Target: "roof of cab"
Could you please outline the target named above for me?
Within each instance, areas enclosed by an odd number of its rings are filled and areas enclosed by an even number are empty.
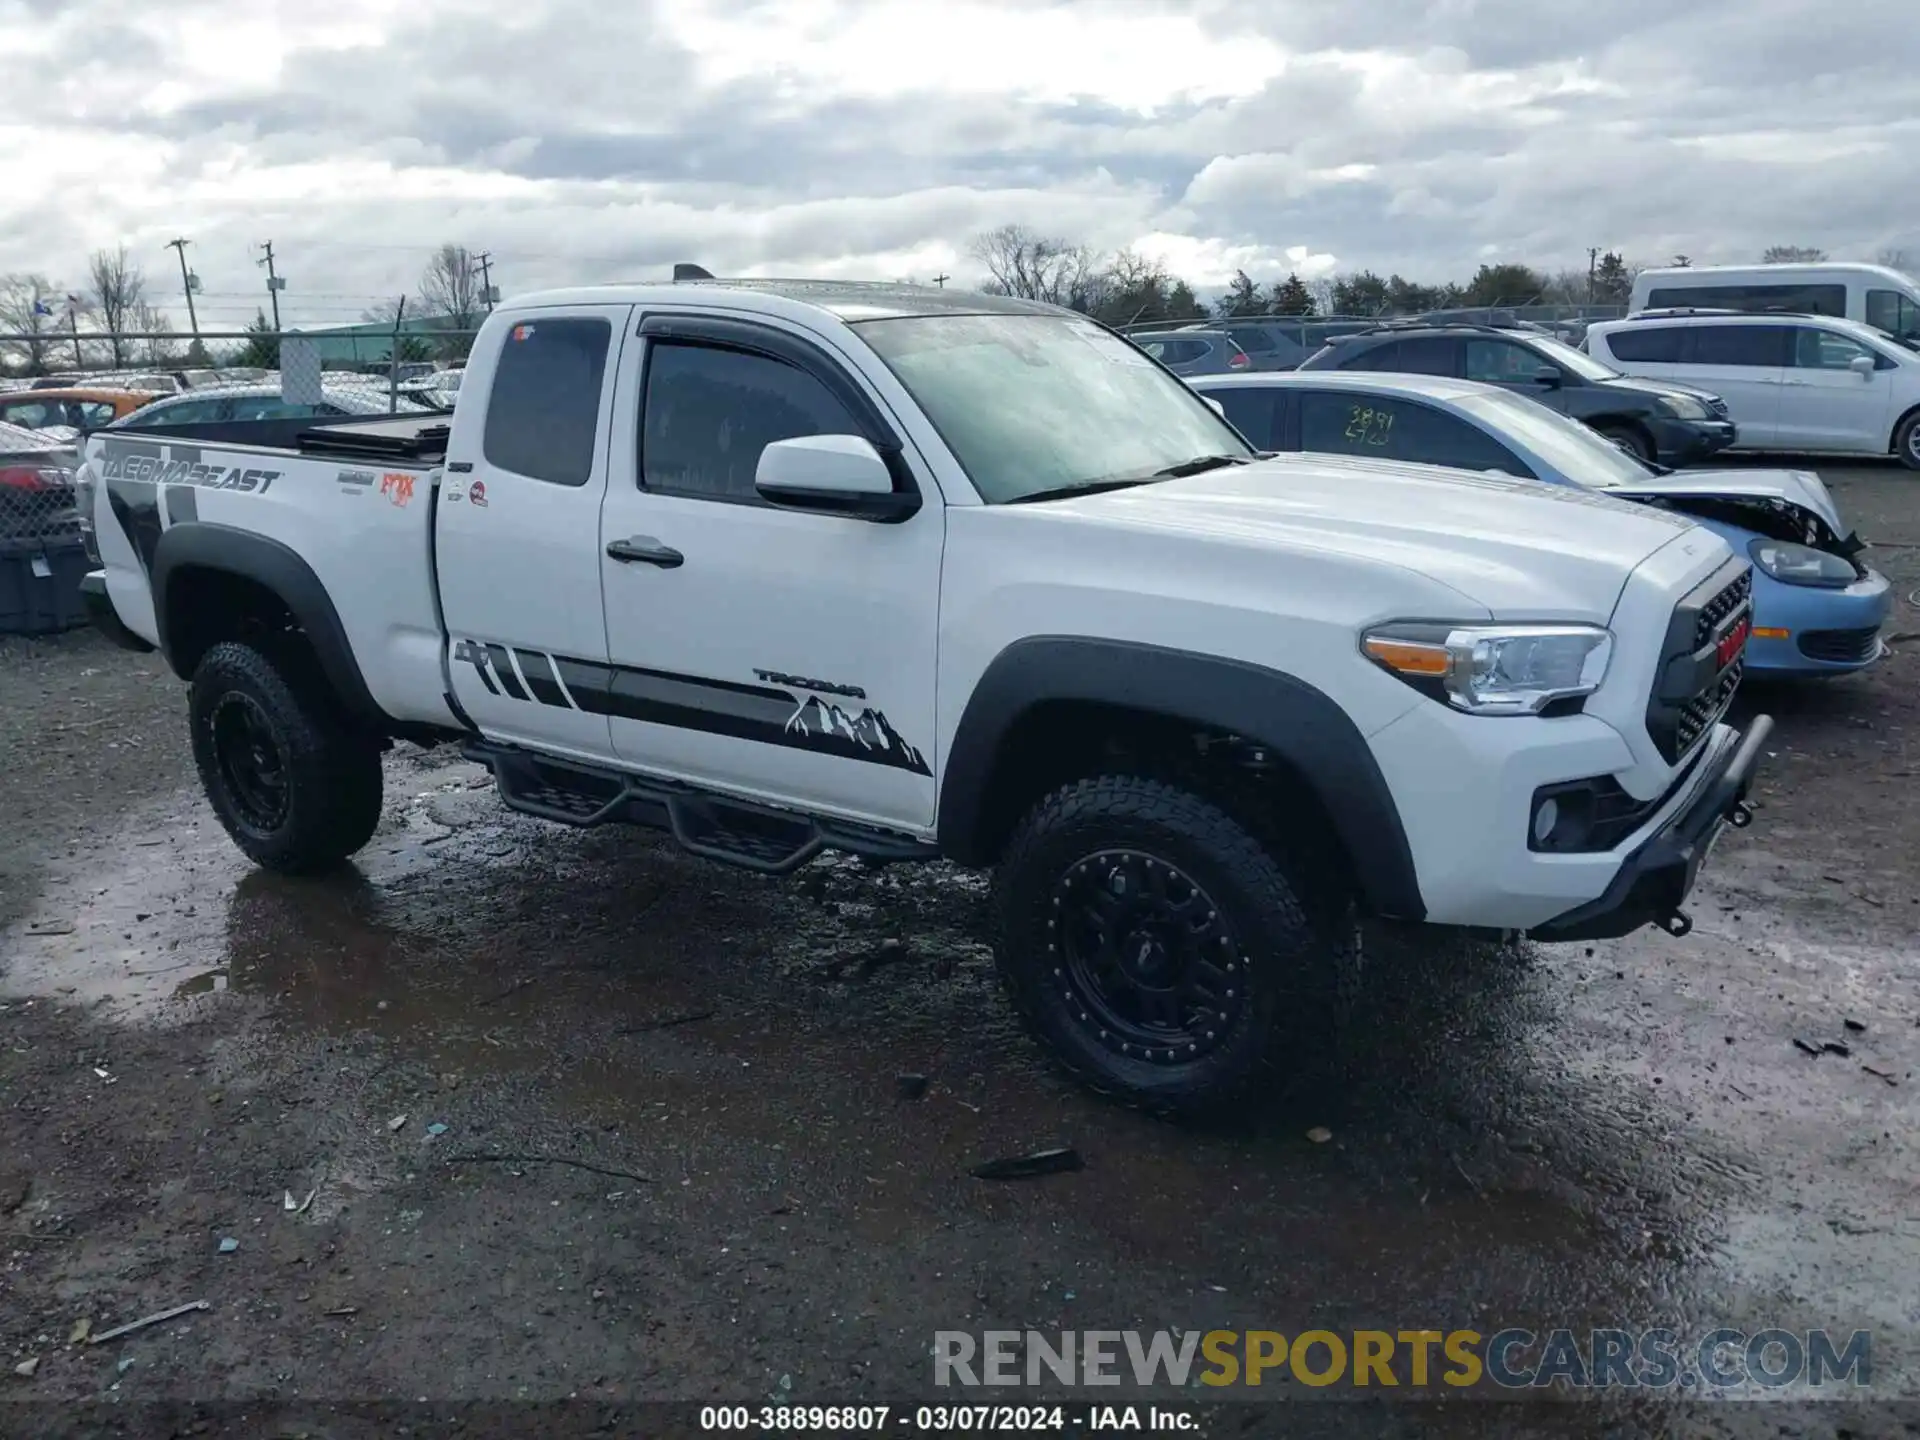
[[[766,278],[762,279],[707,279],[578,287],[519,295],[496,307],[499,313],[577,305],[667,303],[709,299],[724,308],[750,308],[727,301],[736,297],[763,296],[825,312],[846,323],[918,316],[984,315],[1054,315],[1072,313],[1052,305],[972,291],[895,283]]]

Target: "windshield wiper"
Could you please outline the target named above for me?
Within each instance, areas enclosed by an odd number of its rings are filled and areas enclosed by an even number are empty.
[[[1115,478],[1110,477],[1019,495],[1002,503],[1009,504],[1025,504],[1097,494],[1152,483],[1151,477],[1137,477]]]
[[[1154,472],[1155,478],[1183,478],[1226,466],[1250,463],[1251,457],[1222,454],[1200,456]]]

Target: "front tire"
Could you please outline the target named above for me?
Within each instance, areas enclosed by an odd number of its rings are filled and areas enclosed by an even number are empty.
[[[1894,454],[1909,469],[1920,470],[1920,409],[1903,418],[1896,430],[1894,438]]]
[[[1329,1020],[1335,952],[1311,917],[1305,868],[1278,858],[1221,808],[1176,786],[1132,776],[1104,776],[1067,785],[1040,802],[1019,827],[995,874],[996,959],[1002,980],[1025,1024],[1077,1080],[1162,1115],[1225,1110],[1265,1081],[1296,1032]]]
[[[261,652],[236,642],[212,646],[197,666],[191,684],[189,712],[194,758],[209,802],[235,844],[260,866],[286,873],[309,873],[335,865],[364,846],[378,825],[384,795],[378,748],[353,730],[314,687],[297,686]]]
[[[1637,425],[1612,424],[1594,427],[1601,436],[1626,449],[1638,459],[1649,464],[1657,463],[1658,458],[1655,447],[1650,436]]]

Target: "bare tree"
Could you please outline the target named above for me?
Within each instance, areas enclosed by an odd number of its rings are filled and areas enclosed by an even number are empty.
[[[127,364],[127,346],[121,337],[144,302],[146,281],[143,270],[130,259],[126,246],[122,245],[111,251],[104,249],[94,252],[89,261],[90,304],[108,335],[113,367],[120,368]]]
[[[1760,259],[1762,264],[1812,263],[1827,260],[1827,254],[1824,250],[1816,247],[1792,245],[1775,245],[1767,248]]]
[[[1881,251],[1877,257],[1878,264],[1910,276],[1920,276],[1920,263],[1911,252],[1903,248],[1893,247]]]
[[[485,310],[479,266],[471,253],[463,246],[447,243],[439,247],[423,272],[420,283],[419,308],[423,314],[444,317],[454,329],[476,329]]]
[[[128,357],[133,363],[159,367],[168,367],[180,364],[180,349],[172,337],[173,327],[169,317],[141,299],[135,306],[131,318],[131,329],[151,338],[127,344]]]
[[[969,247],[970,254],[986,268],[991,279],[986,287],[990,292],[1060,305],[1087,305],[1098,265],[1095,256],[1087,247],[1056,237],[1043,236],[1021,225],[1007,224],[976,237]]]
[[[60,289],[43,276],[36,274],[18,274],[0,277],[0,332],[23,335],[31,338],[0,348],[25,365],[27,373],[37,375],[46,373],[51,348],[57,340],[56,330],[65,311],[65,298]]]

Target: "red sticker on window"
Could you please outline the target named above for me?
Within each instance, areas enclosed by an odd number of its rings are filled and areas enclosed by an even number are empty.
[[[522,324],[514,327],[511,333],[512,341],[521,342],[531,337],[535,328],[529,324]]]

